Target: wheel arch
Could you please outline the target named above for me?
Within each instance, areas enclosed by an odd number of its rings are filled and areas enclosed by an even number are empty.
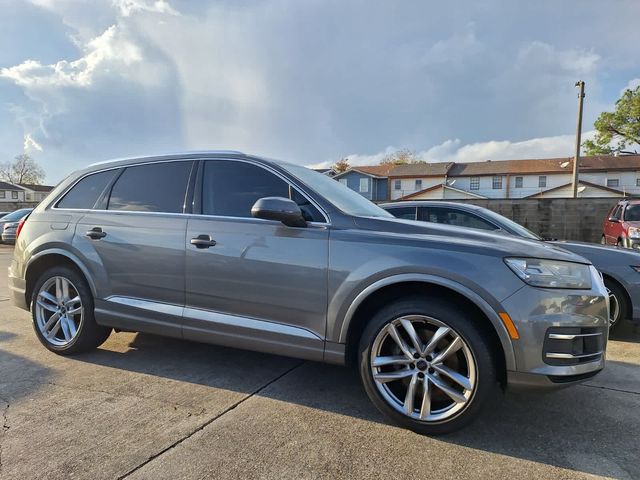
[[[95,285],[86,267],[75,255],[65,250],[56,248],[42,251],[32,256],[25,268],[25,299],[28,306],[31,304],[31,298],[36,281],[44,271],[55,266],[65,265],[75,269],[83,276],[89,286],[92,293],[95,298],[96,292]]]
[[[341,326],[339,342],[345,345],[345,356],[347,361],[352,360],[357,350],[358,341],[367,322],[368,313],[388,301],[415,294],[432,294],[443,295],[456,301],[465,308],[473,311],[478,314],[479,321],[484,330],[495,340],[499,365],[506,375],[506,370],[516,370],[515,356],[509,335],[495,309],[482,297],[467,287],[451,280],[425,274],[402,274],[381,279],[367,287],[358,294],[347,310]]]

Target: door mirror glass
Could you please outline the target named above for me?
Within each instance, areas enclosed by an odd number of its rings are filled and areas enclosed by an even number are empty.
[[[280,221],[285,225],[292,227],[306,227],[307,225],[299,206],[293,201],[283,197],[265,197],[257,200],[251,209],[251,213],[254,218],[259,218],[263,219]]]

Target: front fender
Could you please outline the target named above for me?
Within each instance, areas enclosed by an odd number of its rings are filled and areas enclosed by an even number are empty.
[[[417,282],[441,286],[452,290],[465,297],[477,306],[489,319],[497,334],[505,354],[505,363],[508,370],[515,370],[515,357],[510,337],[498,314],[500,308],[497,300],[489,298],[484,298],[473,290],[451,279],[435,275],[423,273],[402,273],[390,275],[374,281],[359,289],[356,296],[344,302],[336,312],[335,320],[328,323],[335,327],[329,331],[327,340],[339,343],[346,343],[349,326],[358,308],[364,300],[377,291],[390,285],[408,282]]]

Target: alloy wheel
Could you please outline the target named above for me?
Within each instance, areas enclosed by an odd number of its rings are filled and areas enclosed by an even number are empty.
[[[76,337],[83,321],[84,311],[81,299],[78,291],[71,281],[64,277],[56,276],[47,280],[41,287],[36,297],[35,314],[37,327],[45,340],[56,347],[63,347],[69,345]]]
[[[618,322],[620,314],[620,304],[619,300],[613,292],[608,288],[606,288],[609,298],[610,310],[609,317],[609,321],[610,327],[614,326]]]
[[[421,315],[411,315],[398,318],[387,324],[377,335],[372,345],[370,361],[371,371],[376,387],[387,403],[399,412],[413,419],[433,423],[445,421],[458,414],[470,404],[476,389],[477,375],[476,361],[470,348],[460,335],[444,323],[434,318]]]

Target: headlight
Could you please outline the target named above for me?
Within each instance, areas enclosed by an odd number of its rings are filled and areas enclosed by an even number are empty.
[[[506,258],[505,262],[514,272],[520,278],[526,283],[532,286],[546,288],[583,289],[591,289],[591,273],[588,265],[570,262],[531,258]]]
[[[636,227],[629,227],[628,230],[628,236],[631,238],[640,238],[640,228]]]

